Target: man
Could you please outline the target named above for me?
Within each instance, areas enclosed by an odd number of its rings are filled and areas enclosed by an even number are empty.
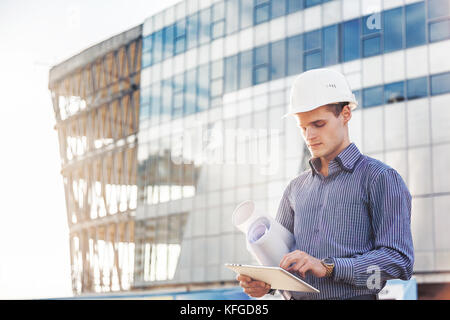
[[[315,69],[303,73],[296,78],[292,87],[289,114],[294,115],[312,157],[309,162],[311,169],[291,180],[284,193],[275,219],[293,233],[295,238],[295,248],[280,261],[280,267],[297,274],[310,284],[319,289],[321,293],[282,292],[283,297],[293,299],[375,299],[387,280],[396,278],[407,280],[412,276],[414,256],[410,224],[411,206],[411,196],[401,177],[394,169],[379,161],[360,153],[356,145],[349,141],[348,125],[357,102],[342,74],[330,69]],[[238,279],[245,292],[252,297],[260,297],[272,291],[268,284],[238,274]]]

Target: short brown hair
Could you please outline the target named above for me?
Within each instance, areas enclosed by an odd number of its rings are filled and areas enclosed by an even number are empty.
[[[329,104],[327,106],[327,110],[331,112],[337,117],[340,115],[344,107],[350,103],[347,102],[341,102],[337,103]]]

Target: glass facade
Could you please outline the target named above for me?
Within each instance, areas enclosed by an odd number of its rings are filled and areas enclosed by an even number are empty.
[[[443,204],[450,195],[450,186],[443,166],[450,161],[450,114],[447,109],[450,102],[450,23],[449,5],[447,0],[408,1],[405,5],[385,0],[381,11],[368,14],[344,1],[306,0],[186,0],[146,20],[142,27],[140,89],[134,99],[139,103],[137,169],[137,203],[134,231],[135,253],[133,287],[138,288],[177,284],[234,282],[234,274],[222,266],[226,262],[257,263],[244,246],[245,237],[230,223],[233,210],[241,201],[252,199],[265,211],[275,216],[281,196],[290,180],[308,167],[309,153],[294,122],[280,117],[286,112],[291,85],[295,75],[314,68],[331,67],[345,74],[359,103],[350,122],[350,136],[363,153],[386,162],[401,174],[413,194],[413,234],[416,244],[416,273],[450,270],[450,249],[438,226],[448,221]],[[421,241],[433,234],[433,241]]]

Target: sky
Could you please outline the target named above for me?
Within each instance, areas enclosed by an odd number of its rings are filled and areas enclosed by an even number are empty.
[[[51,0],[0,0],[0,137],[2,151],[0,162],[0,299],[33,299],[72,296],[70,273],[69,230],[67,222],[64,189],[62,178],[57,133],[54,129],[55,121],[48,85],[48,74],[51,67],[89,47],[142,23],[148,17],[180,1],[178,0],[129,0],[125,1],[113,0],[67,0],[63,1]]]

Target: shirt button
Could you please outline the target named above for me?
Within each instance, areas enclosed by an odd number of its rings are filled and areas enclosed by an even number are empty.
[[[319,229],[315,228],[317,229],[314,229],[314,232],[317,233],[319,232]]]

